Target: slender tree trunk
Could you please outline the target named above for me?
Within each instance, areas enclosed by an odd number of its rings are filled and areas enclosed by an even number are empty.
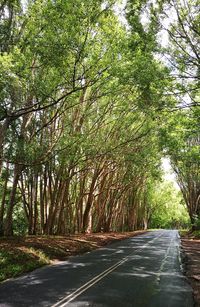
[[[64,206],[67,202],[68,204],[69,198],[69,192],[70,178],[68,178],[64,188],[63,190],[61,202],[60,209],[58,215],[58,221],[57,230],[57,234],[62,234],[62,228],[64,212]]]
[[[7,212],[5,220],[4,231],[4,235],[7,236],[12,236],[13,234],[13,211],[15,204],[16,194],[18,181],[22,170],[22,166],[18,165],[15,165],[14,172],[12,189],[11,190],[8,206]]]
[[[8,171],[8,164],[7,162],[6,172],[4,184],[2,197],[0,211],[0,236],[4,235],[3,234],[3,221],[5,209],[5,205],[6,197],[7,190],[8,176],[9,178]]]
[[[3,162],[3,158],[2,160],[3,156],[4,140],[6,135],[6,131],[8,128],[10,124],[10,119],[9,118],[5,119],[5,120],[3,124],[0,124],[0,174],[1,176]]]
[[[33,203],[34,209],[33,207],[34,212],[33,223],[33,227],[32,234],[35,235],[37,234],[37,230],[38,216],[38,203],[37,199],[38,195],[38,174],[36,173],[34,177],[34,192]]]
[[[99,172],[100,171],[96,170],[93,176],[92,181],[90,187],[90,189],[87,202],[86,205],[83,217],[83,221],[82,230],[83,233],[86,232],[88,225],[89,219],[89,215],[93,200],[93,194],[97,178],[98,178]]]

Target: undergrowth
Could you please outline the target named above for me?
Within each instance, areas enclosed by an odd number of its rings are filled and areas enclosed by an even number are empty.
[[[9,248],[9,249],[5,247],[0,249],[0,282],[11,277],[15,277],[25,272],[29,272],[50,262],[48,257],[45,254],[38,250],[36,250],[32,248]]]

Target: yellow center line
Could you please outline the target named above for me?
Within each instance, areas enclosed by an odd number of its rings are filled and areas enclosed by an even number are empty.
[[[159,238],[164,234],[162,232],[159,236],[151,240],[145,244],[140,248],[137,249],[132,252],[127,256],[123,258],[119,261],[101,273],[96,276],[80,287],[70,294],[69,294],[66,296],[61,300],[52,306],[53,307],[63,307],[79,296],[88,289],[90,288],[106,276],[112,272],[117,268],[127,261],[130,257],[132,255],[136,252],[140,251]]]

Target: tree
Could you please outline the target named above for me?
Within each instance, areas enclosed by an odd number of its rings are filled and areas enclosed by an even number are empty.
[[[167,130],[163,130],[161,135],[165,144],[164,146],[166,153],[170,156],[173,168],[177,176],[177,180],[178,182],[188,209],[189,214],[193,227],[197,217],[199,219],[200,202],[199,204],[200,196],[200,171],[199,138],[197,137],[198,133],[196,130],[197,126],[196,118],[191,118],[191,113],[187,110],[183,110],[176,114],[176,118],[171,116],[168,123]]]
[[[180,191],[174,188],[173,183],[165,181],[161,181],[156,183],[156,186],[154,182],[154,187],[151,186],[150,193],[148,194],[149,208],[149,219],[150,227],[155,228],[173,228],[186,227],[190,225],[189,218],[186,206],[183,206],[183,201],[182,196]]]
[[[29,1],[25,9],[18,1],[14,7],[6,0],[1,8],[3,20],[0,24],[3,28],[1,62],[1,72],[0,85],[1,89],[0,130],[1,187],[0,228],[5,235],[11,235],[16,224],[15,216],[24,219],[23,224],[29,234],[61,234],[92,231],[129,230],[147,227],[151,215],[149,197],[152,187],[159,179],[160,160],[162,153],[159,147],[159,130],[167,131],[166,120],[173,121],[173,117],[163,111],[175,106],[177,99],[165,97],[171,85],[175,86],[170,68],[154,55],[158,50],[159,16],[153,7],[149,6],[149,1],[127,1],[127,17],[129,24],[129,31],[121,24],[113,9],[113,1],[104,2],[99,0],[86,1]],[[141,19],[145,7],[149,7],[149,22],[145,25]],[[10,38],[7,43],[8,33]]]

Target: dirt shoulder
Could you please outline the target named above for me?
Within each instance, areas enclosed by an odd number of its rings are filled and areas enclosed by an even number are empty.
[[[118,240],[120,240],[144,233],[146,231],[134,231],[136,232],[116,233],[106,233],[84,234],[65,236],[32,236],[22,237],[0,238],[0,282],[12,277],[16,277],[23,273],[31,271],[41,266],[65,260],[70,256],[84,253],[98,248]]]
[[[200,241],[199,237],[198,239],[192,236],[192,234],[188,234],[190,235],[185,236],[181,239],[182,243],[182,247],[184,251],[185,255],[185,262],[186,276],[187,276],[192,287],[194,292],[195,305],[196,307],[200,307]]]

